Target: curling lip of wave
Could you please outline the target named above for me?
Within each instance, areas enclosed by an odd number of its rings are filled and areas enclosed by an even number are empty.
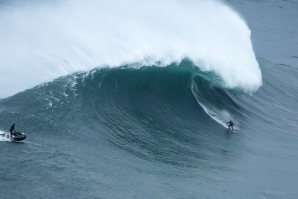
[[[20,6],[7,6],[0,10],[1,23],[0,40],[1,67],[0,71],[2,75],[0,85],[7,85],[0,87],[0,97],[6,96],[51,79],[81,70],[89,70],[99,65],[119,66],[125,63],[142,62],[147,59],[149,65],[157,61],[161,62],[164,66],[174,62],[180,63],[183,58],[189,58],[203,71],[212,71],[221,77],[227,88],[240,88],[245,91],[250,92],[256,91],[262,84],[261,72],[254,54],[250,39],[250,31],[244,21],[232,10],[220,2],[212,1],[183,2],[167,0],[163,1],[147,0],[141,2],[133,0],[122,1],[112,0],[110,1],[65,1],[51,4],[45,3],[34,5],[30,3]]]

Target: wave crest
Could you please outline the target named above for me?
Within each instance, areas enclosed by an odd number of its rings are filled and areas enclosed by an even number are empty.
[[[140,1],[130,0],[123,2],[117,0],[105,1],[98,1],[92,0],[87,2],[66,0],[58,3],[44,3],[34,4],[30,2],[18,6],[14,5],[3,6],[0,12],[1,21],[0,40],[1,67],[0,72],[3,76],[0,81],[0,85],[5,85],[6,89],[1,87],[0,97],[6,96],[51,79],[78,71],[91,69],[98,65],[118,66],[128,63],[142,62],[145,60],[151,62],[160,62],[165,66],[175,62],[179,63],[186,58],[191,59],[201,70],[214,72],[222,78],[228,88],[234,88],[239,87],[248,92],[256,91],[262,83],[261,73],[253,51],[250,39],[250,31],[245,22],[231,9],[222,3],[215,1],[177,1],[167,0],[163,1],[151,0]]]

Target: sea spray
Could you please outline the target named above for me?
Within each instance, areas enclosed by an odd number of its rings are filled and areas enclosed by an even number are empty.
[[[162,1],[152,0],[138,1],[132,0],[120,1],[116,0],[106,1],[67,1],[39,3],[29,2],[20,4],[2,5],[0,12],[1,21],[0,40],[0,97],[5,97],[45,81],[78,71],[87,71],[97,66],[105,65],[115,67],[128,63],[145,62],[149,65],[158,61],[163,66],[172,63],[178,63],[185,58],[189,58],[203,71],[212,71],[221,77],[227,88],[240,88],[247,92],[256,91],[262,83],[261,73],[253,51],[250,39],[250,31],[243,19],[234,11],[222,3],[215,1],[172,1],[168,0]]]

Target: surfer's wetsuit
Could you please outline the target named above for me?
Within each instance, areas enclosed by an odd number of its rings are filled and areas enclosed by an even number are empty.
[[[230,126],[231,127],[233,131],[233,127],[234,125],[232,121],[230,121],[226,123],[229,124],[228,126],[230,130]]]
[[[15,130],[14,126],[15,128],[15,124],[13,124],[10,129],[10,135],[12,138],[12,132]]]

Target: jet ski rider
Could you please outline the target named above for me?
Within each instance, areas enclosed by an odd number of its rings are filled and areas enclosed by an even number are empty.
[[[15,124],[13,124],[10,129],[10,135],[12,138],[12,134],[15,129]]]

